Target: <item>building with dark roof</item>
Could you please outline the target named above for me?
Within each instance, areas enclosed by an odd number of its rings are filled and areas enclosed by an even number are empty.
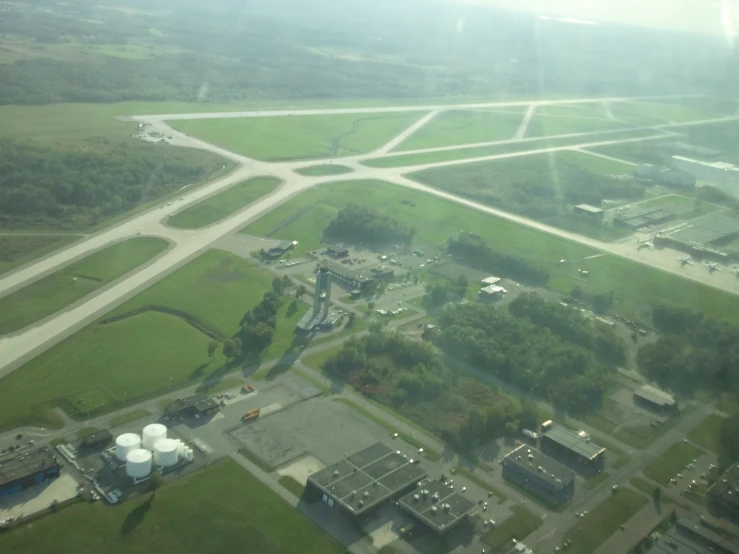
[[[353,517],[362,517],[392,498],[397,497],[414,488],[427,476],[425,470],[404,456],[394,451],[382,443],[377,443],[369,447],[326,467],[308,478],[306,488],[306,499],[321,500],[345,515]]]
[[[293,248],[297,245],[297,241],[283,241],[276,246],[268,249],[264,253],[269,257],[274,258],[278,258],[285,254],[285,253]]]
[[[503,460],[503,477],[551,505],[558,505],[571,499],[574,495],[575,473],[558,462],[536,450],[525,445],[521,445],[506,455]]]
[[[647,554],[707,554],[713,553],[734,554],[739,551],[739,544],[718,534],[706,526],[686,518],[677,518],[674,525],[655,539]]]
[[[0,497],[10,495],[29,487],[59,476],[61,468],[60,464],[49,447],[44,447],[33,451],[16,455],[10,458],[0,461]]]
[[[593,442],[584,431],[575,432],[566,427],[559,425],[552,425],[542,436],[541,446],[543,451],[553,456],[569,466],[574,467],[579,471],[596,472],[604,468],[605,448]]]
[[[423,480],[416,489],[399,499],[398,504],[404,510],[439,534],[445,533],[460,523],[466,520],[475,507],[474,503],[442,482],[434,480]]]
[[[677,401],[673,396],[668,393],[650,385],[643,385],[634,391],[634,401],[638,403],[660,411],[666,411],[675,410],[678,405]]]
[[[76,448],[84,448],[101,447],[106,445],[112,441],[113,437],[109,430],[105,429],[86,435],[76,442]]]
[[[368,270],[363,270],[357,271],[336,263],[327,261],[321,263],[319,267],[325,268],[329,273],[332,279],[345,288],[351,290],[355,289],[364,292],[371,288],[377,278]]]
[[[194,416],[207,416],[215,414],[219,411],[219,406],[217,402],[206,395],[198,394],[182,399],[178,399],[164,407],[165,416],[172,418]]]
[[[349,250],[345,248],[335,247],[328,247],[325,249],[325,253],[330,256],[336,258],[345,258],[349,256]]]
[[[739,520],[739,464],[733,464],[707,491],[707,493],[710,504],[719,511],[727,515],[735,520]]]

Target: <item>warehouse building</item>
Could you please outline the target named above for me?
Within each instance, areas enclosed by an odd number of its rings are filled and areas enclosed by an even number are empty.
[[[25,453],[0,461],[0,497],[9,495],[19,492],[24,489],[57,477],[60,475],[61,466],[49,448],[44,447],[33,451]]]
[[[733,464],[707,491],[708,497],[710,505],[719,511],[735,520],[739,520],[739,464]]]
[[[552,425],[542,434],[541,449],[569,466],[574,467],[580,472],[591,473],[596,473],[604,468],[605,456],[606,449],[594,443],[584,431],[575,432],[563,426]]]
[[[398,503],[401,508],[415,518],[439,534],[445,533],[467,519],[476,504],[440,481],[432,480],[425,480],[417,484],[417,488],[400,499]]]
[[[83,448],[105,447],[112,441],[113,437],[111,433],[106,429],[104,429],[99,431],[89,434],[79,439],[75,445],[76,449]]]
[[[602,220],[604,214],[604,210],[598,207],[586,204],[581,204],[573,207],[573,212],[576,214],[585,216],[593,219]]]
[[[739,258],[736,242],[739,237],[739,221],[729,214],[715,213],[692,220],[688,225],[669,233],[658,235],[655,239],[655,246],[665,246],[685,252],[696,257],[703,257],[720,261],[725,261],[732,257],[735,259]]]
[[[673,396],[668,393],[650,385],[643,385],[634,391],[634,399],[635,403],[643,405],[655,410],[662,411],[667,411],[676,410],[678,406],[677,400]]]
[[[739,544],[718,534],[706,526],[687,518],[679,517],[675,520],[675,524],[662,534],[654,537],[654,542],[646,554],[708,554],[712,553],[733,554],[739,551]]]
[[[321,500],[344,515],[354,518],[361,518],[392,498],[396,498],[415,488],[419,482],[427,477],[426,473],[418,464],[379,442],[337,462],[308,477],[306,488],[306,500]]]
[[[164,407],[165,418],[175,418],[195,416],[196,417],[204,417],[213,415],[219,411],[219,406],[217,402],[211,398],[202,394],[198,394],[182,399],[178,399]]]
[[[575,473],[568,468],[538,451],[525,445],[521,445],[506,455],[503,460],[503,477],[549,504],[558,505],[571,499],[574,494]]]

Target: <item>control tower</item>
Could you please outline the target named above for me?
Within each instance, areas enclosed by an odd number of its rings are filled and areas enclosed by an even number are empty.
[[[332,280],[328,268],[323,266],[319,266],[316,275],[316,282],[312,308],[301,318],[296,327],[296,332],[309,333],[322,327],[329,318],[329,312]]]

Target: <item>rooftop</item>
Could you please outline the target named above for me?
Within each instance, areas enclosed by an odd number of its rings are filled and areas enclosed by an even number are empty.
[[[604,452],[605,448],[592,442],[588,436],[582,432],[576,432],[560,425],[554,425],[543,436],[568,449],[578,455],[593,460]]]
[[[355,515],[363,513],[376,505],[426,477],[426,473],[419,465],[411,464],[411,460],[381,443],[377,443],[333,464],[310,476],[308,480]]]
[[[739,508],[739,464],[733,464],[708,490],[708,494],[720,500],[726,504]]]
[[[708,554],[712,552],[732,553],[737,551],[738,545],[724,538],[697,522],[683,518],[678,518],[675,525],[669,528],[653,545],[646,554]]]
[[[22,479],[35,474],[40,471],[43,471],[59,465],[51,450],[47,446],[33,451],[20,454],[6,460],[0,461],[0,486]]]
[[[677,405],[674,397],[668,393],[650,385],[643,385],[643,386],[635,390],[634,394],[637,396],[662,407],[669,407]]]
[[[494,285],[490,285],[485,287],[480,290],[480,293],[489,294],[497,294],[507,292],[505,291],[507,290],[500,286]]]
[[[601,214],[605,211],[603,209],[587,204],[579,204],[581,205],[577,205],[574,207],[578,210],[584,211],[595,214]]]
[[[170,415],[180,412],[184,410],[193,408],[199,412],[205,412],[218,407],[218,403],[208,396],[199,394],[182,399],[178,399],[165,407],[164,410],[165,414]]]
[[[503,462],[503,466],[511,464],[530,472],[536,472],[540,477],[553,484],[558,485],[565,485],[574,480],[575,476],[573,471],[558,462],[536,450],[526,445],[522,445],[505,455]]]
[[[95,445],[99,443],[111,441],[113,437],[109,430],[105,429],[89,434],[80,439],[77,446],[90,446]]]
[[[399,499],[399,505],[404,509],[438,532],[444,531],[464,517],[475,507],[474,503],[458,492],[438,481],[425,480],[419,484],[418,488]]]

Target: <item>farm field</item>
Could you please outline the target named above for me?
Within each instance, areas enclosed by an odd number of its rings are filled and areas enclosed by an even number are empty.
[[[69,234],[47,235],[20,234],[0,236],[0,274],[30,262],[44,255],[61,248],[81,238],[81,235]]]
[[[60,310],[137,267],[167,249],[168,243],[162,239],[147,237],[137,237],[109,246],[22,288],[0,298],[0,334],[5,334],[22,328]]]
[[[686,465],[696,458],[704,453],[701,449],[688,442],[681,441],[673,444],[658,458],[652,461],[643,471],[644,475],[663,486],[667,486],[672,478],[684,469]]]
[[[233,460],[224,459],[200,471],[163,486],[154,495],[144,494],[113,508],[99,503],[77,503],[33,522],[33,526],[25,526],[0,535],[0,552],[33,552],[37,554],[59,553],[59,545],[64,543],[65,549],[81,554],[92,554],[104,551],[109,554],[130,553],[132,543],[140,554],[152,554],[167,552],[191,553],[242,552],[247,544],[250,551],[266,554],[343,554],[347,551],[338,543]]]
[[[648,501],[646,497],[628,488],[622,487],[587,514],[565,533],[565,538],[573,542],[568,551],[574,554],[592,554],[611,535],[618,530],[619,526],[627,521],[641,509]]]
[[[172,121],[172,126],[178,130],[234,152],[256,159],[268,161],[281,161],[335,157],[368,152],[381,146],[422,116],[422,112],[382,114],[349,114],[322,116],[317,115],[247,118],[232,118]]]
[[[167,225],[178,228],[193,229],[207,226],[227,217],[245,207],[275,189],[280,183],[279,179],[272,177],[256,177],[234,185],[208,198],[169,217],[167,221]]]
[[[526,109],[509,108],[501,111],[492,111],[452,110],[440,113],[400,144],[394,151],[403,151],[482,142],[512,139],[521,123]]]
[[[52,427],[60,423],[51,408],[60,406],[73,416],[99,414],[123,407],[124,395],[128,404],[177,388],[215,377],[224,370],[225,359],[219,347],[212,358],[208,356],[208,345],[213,339],[222,340],[237,331],[239,322],[245,313],[260,301],[264,292],[271,290],[272,276],[239,257],[212,249],[120,306],[104,318],[88,326],[32,360],[0,381],[0,428],[32,423]],[[265,359],[282,355],[292,345],[294,326],[308,305],[284,298],[276,319],[278,323],[272,344],[260,355]]]
[[[523,141],[519,141],[502,144],[465,148],[423,153],[414,153],[374,158],[362,161],[361,163],[370,167],[406,167],[457,160],[462,160],[520,152],[524,153],[547,148],[565,147],[603,141],[652,136],[655,132],[648,130],[636,130],[626,129],[618,132],[600,133],[584,136],[559,138],[541,137]]]
[[[326,176],[350,173],[353,171],[351,168],[336,164],[331,163],[329,164],[325,164],[309,166],[301,168],[295,170],[296,173],[306,176]]]
[[[382,210],[388,215],[401,220],[416,229],[415,245],[420,246],[443,244],[462,229],[477,233],[499,252],[521,256],[548,269],[551,275],[548,288],[567,295],[576,284],[591,290],[614,290],[614,312],[636,320],[650,320],[650,304],[671,304],[703,311],[707,316],[730,321],[739,321],[739,298],[677,276],[609,255],[583,260],[598,253],[592,249],[467,208],[423,193],[405,189],[380,181],[353,181],[335,183],[302,193],[245,228],[242,232],[259,236],[269,236],[285,240],[298,236],[302,238],[293,255],[321,247],[322,230],[335,216],[339,209],[362,197],[364,205]],[[578,267],[591,270],[586,281],[577,272]],[[558,263],[560,259],[577,261],[580,265]],[[430,218],[436,222],[432,227],[427,224]]]

